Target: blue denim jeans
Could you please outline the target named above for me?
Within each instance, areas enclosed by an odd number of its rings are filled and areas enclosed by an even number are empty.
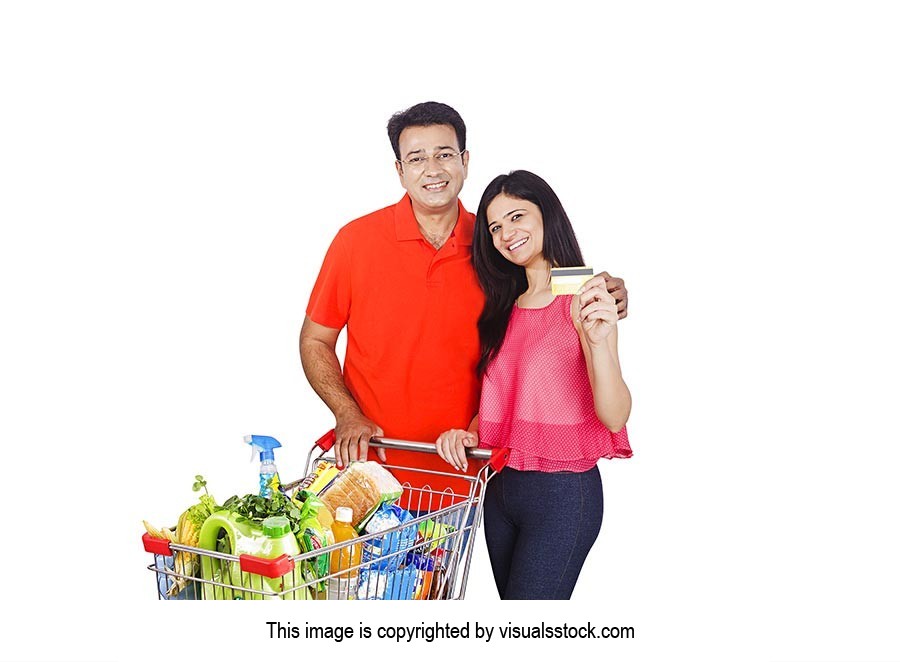
[[[601,478],[597,466],[583,473],[520,471],[507,467],[491,479],[487,487],[484,510],[485,537],[494,577],[501,599],[569,599],[588,553],[600,531],[603,514],[603,495]]]

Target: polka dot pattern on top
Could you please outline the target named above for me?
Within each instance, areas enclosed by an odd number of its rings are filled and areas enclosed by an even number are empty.
[[[599,458],[626,458],[632,455],[626,428],[614,433],[599,421],[594,410],[593,397],[582,348],[570,316],[571,296],[557,296],[548,306],[538,309],[513,308],[503,345],[494,360],[489,366],[483,380],[479,416],[480,445],[487,447],[506,447],[510,449],[509,467],[520,470],[543,471],[585,471],[593,467]]]

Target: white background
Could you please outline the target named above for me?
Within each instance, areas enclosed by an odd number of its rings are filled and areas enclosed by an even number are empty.
[[[895,260],[900,142],[898,19],[893,3],[614,3],[586,10],[574,3],[455,3],[284,4],[192,3],[4,3],[0,9],[0,239],[3,465],[2,596],[7,607],[1,657],[9,660],[292,659],[341,656],[441,659],[531,652],[562,657],[590,653],[612,660],[900,660],[898,435],[894,419],[898,368]],[[299,476],[310,444],[333,423],[301,374],[296,342],[307,299],[326,247],[341,224],[401,198],[384,126],[391,113],[430,98],[456,106],[469,125],[470,174],[461,198],[473,211],[488,180],[513,168],[531,169],[551,182],[570,214],[589,262],[627,279],[631,311],[620,332],[623,371],[634,395],[631,461],[603,462],[606,520],[571,603],[503,604],[497,598],[480,535],[466,602],[455,604],[229,604],[157,602],[140,520],[170,525],[193,499],[192,476],[202,472],[218,500],[254,490],[255,471],[240,437],[249,433],[274,435],[285,444],[277,459],[283,478]],[[417,643],[269,641],[264,622],[331,624],[593,623],[636,627],[634,641]]]

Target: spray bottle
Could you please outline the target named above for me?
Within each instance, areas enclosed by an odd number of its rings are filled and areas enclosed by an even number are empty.
[[[274,461],[274,449],[282,446],[274,437],[257,435],[248,435],[244,437],[244,441],[253,447],[255,452],[259,452],[260,466],[259,475],[260,497],[271,498],[274,492],[279,489],[280,481]]]

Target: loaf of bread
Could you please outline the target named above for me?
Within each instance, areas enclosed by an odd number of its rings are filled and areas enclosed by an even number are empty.
[[[382,503],[394,501],[402,495],[402,487],[392,474],[375,461],[366,462],[353,462],[332,481],[319,496],[333,513],[341,506],[350,507],[353,512],[352,526],[357,527]]]

